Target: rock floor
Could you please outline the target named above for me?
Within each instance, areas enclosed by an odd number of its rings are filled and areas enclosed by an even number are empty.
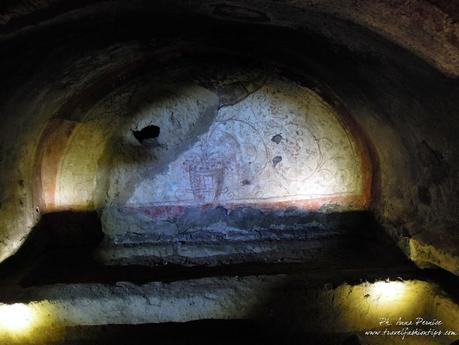
[[[124,344],[251,344],[414,344],[451,344],[455,336],[432,339],[411,337],[402,341],[394,337],[364,337],[365,330],[376,328],[381,315],[394,317],[401,315],[408,319],[421,315],[426,318],[440,317],[445,323],[444,328],[459,330],[459,307],[456,299],[459,283],[452,275],[435,270],[421,271],[390,246],[369,239],[361,238],[337,251],[337,256],[327,263],[324,256],[315,261],[311,258],[269,261],[257,260],[239,263],[213,261],[209,264],[189,264],[107,265],[95,260],[91,250],[71,249],[49,252],[33,259],[22,254],[0,267],[0,303],[9,304],[22,303],[38,314],[37,323],[27,336],[16,336],[0,333],[7,344]],[[384,292],[374,290],[379,283],[387,290],[393,285],[402,286],[405,290],[387,300]],[[290,244],[297,249],[302,244],[297,241]]]

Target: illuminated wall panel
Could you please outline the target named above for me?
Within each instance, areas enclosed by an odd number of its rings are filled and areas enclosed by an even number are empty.
[[[365,160],[349,129],[344,126],[335,110],[313,91],[282,79],[271,79],[262,87],[235,105],[222,107],[209,129],[189,149],[182,153],[159,174],[150,176],[142,181],[128,201],[127,207],[196,206],[208,204],[237,205],[281,204],[285,202],[295,202],[313,210],[329,203],[335,203],[345,206],[364,207],[366,203],[365,196],[368,189],[364,164]],[[161,123],[165,119],[155,119]]]

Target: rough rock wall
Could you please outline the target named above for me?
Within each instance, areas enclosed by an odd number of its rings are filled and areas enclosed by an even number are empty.
[[[376,163],[372,180],[371,207],[381,222],[412,258],[421,264],[434,264],[457,273],[457,236],[454,230],[457,223],[458,155],[457,121],[455,117],[459,107],[456,97],[458,84],[406,51],[359,27],[330,18],[320,17],[326,27],[345,27],[352,49],[333,43],[315,33],[279,30],[269,27],[209,23],[205,21],[193,26],[196,33],[185,33],[165,20],[153,28],[136,18],[113,35],[112,22],[101,28],[94,18],[77,27],[68,26],[69,38],[51,37],[60,24],[14,38],[2,44],[2,74],[6,79],[1,86],[2,140],[1,200],[2,258],[6,258],[15,251],[37,221],[40,212],[59,212],[65,210],[90,210],[103,208],[107,201],[128,201],[135,189],[136,179],[119,181],[127,192],[117,195],[110,182],[117,170],[130,166],[142,177],[144,162],[152,159],[132,135],[129,143],[124,142],[131,130],[140,131],[148,122],[138,122],[139,127],[132,126],[137,114],[142,119],[142,106],[148,104],[154,85],[147,76],[162,70],[166,61],[198,59],[207,54],[248,56],[259,63],[267,60],[273,65],[287,66],[297,82],[302,81],[334,108],[350,115],[361,130],[360,135],[368,145],[370,154]],[[214,96],[200,87],[194,91],[205,93],[206,103],[198,106],[204,118],[196,120],[195,140],[181,142],[177,139],[174,155],[164,157],[164,168],[197,142],[199,137],[207,132],[216,116],[215,111],[221,104],[214,104]],[[32,41],[40,37],[40,45],[31,45]],[[165,135],[167,126],[160,125]]]
[[[458,42],[459,26],[457,22],[458,6],[454,1],[442,0],[429,1],[425,0],[398,1],[388,0],[357,0],[344,2],[340,0],[290,0],[280,1],[246,0],[217,2],[208,0],[191,1],[173,0],[156,1],[152,3],[135,1],[115,1],[105,2],[101,0],[68,1],[58,0],[21,0],[19,1],[6,1],[0,8],[0,30],[6,35],[29,28],[27,22],[36,24],[52,22],[60,15],[64,17],[69,14],[77,17],[81,13],[91,15],[95,12],[104,11],[107,16],[117,15],[118,11],[135,12],[155,11],[159,8],[172,12],[197,13],[221,19],[245,21],[292,27],[304,26],[323,34],[329,39],[337,39],[352,46],[352,41],[347,41],[346,32],[326,23],[320,18],[322,14],[329,15],[366,27],[388,39],[412,51],[431,63],[445,73],[457,77],[459,73]]]

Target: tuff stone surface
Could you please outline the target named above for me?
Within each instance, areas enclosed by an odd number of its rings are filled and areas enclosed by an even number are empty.
[[[34,312],[43,314],[35,326],[35,332],[45,326],[44,331],[35,334],[34,342],[39,343],[59,339],[62,335],[62,327],[76,326],[176,322],[204,319],[248,319],[272,322],[275,328],[287,327],[292,334],[310,333],[340,336],[344,334],[359,334],[365,344],[376,337],[365,336],[365,330],[385,329],[379,325],[381,314],[391,320],[415,320],[418,316],[430,320],[441,318],[443,322],[439,330],[457,329],[458,307],[435,285],[425,281],[415,280],[387,283],[340,284],[336,286],[324,285],[318,281],[304,280],[300,276],[268,275],[233,278],[206,278],[181,282],[135,285],[122,281],[111,287],[99,284],[59,285],[25,289],[15,296],[15,301],[27,301]],[[376,284],[399,284],[404,287],[390,300],[386,300],[382,291],[375,289]],[[455,337],[442,336],[435,339],[437,344],[449,344]],[[27,341],[27,337],[9,338],[14,343]],[[393,304],[393,298],[411,307],[401,309],[401,304]],[[392,339],[395,344],[404,343],[401,339]]]
[[[286,17],[303,17],[304,23],[278,30],[281,20],[251,12],[252,7],[248,1],[245,10],[235,8],[238,18],[228,18],[231,8],[221,9],[213,14],[211,7],[199,7],[218,21],[201,20],[186,32],[170,24],[171,20],[153,21],[136,13],[129,19],[122,14],[107,16],[96,36],[89,34],[100,19],[91,7],[75,16],[71,20],[82,22],[77,27],[70,25],[68,15],[27,29],[11,29],[3,38],[1,47],[3,84],[1,102],[2,124],[0,221],[1,225],[1,257],[6,258],[16,251],[44,213],[73,211],[86,212],[126,203],[141,178],[165,168],[168,163],[198,141],[198,137],[206,132],[219,111],[247,102],[266,81],[256,73],[236,73],[242,70],[282,70],[284,77],[315,93],[333,108],[348,114],[358,129],[357,141],[367,148],[372,162],[370,208],[386,230],[411,258],[423,266],[435,265],[457,273],[457,181],[458,124],[454,117],[457,110],[457,82],[441,73],[405,49],[384,40],[384,35],[394,37],[401,32],[389,30],[382,36],[330,15],[297,12],[291,7]],[[207,102],[196,107],[196,136],[183,143],[171,133],[171,146],[159,138],[157,144],[145,148],[131,134],[152,121],[135,122],[145,117],[154,94],[182,87],[199,94]],[[436,34],[426,35],[432,26],[427,24],[415,35],[403,36],[435,45],[430,51],[438,57],[449,58]],[[200,78],[197,72],[210,61],[222,61],[217,70],[228,71],[223,78]],[[124,191],[118,194],[111,184],[127,166],[133,170],[132,178],[117,181]],[[277,153],[270,158],[271,168],[280,168],[288,161],[284,155]],[[411,34],[419,11],[400,20]],[[371,2],[373,16],[388,10],[382,2]],[[288,138],[283,136],[279,144],[271,140],[280,131],[275,131],[265,138],[275,148],[285,144]],[[158,165],[152,168],[158,152],[173,152]],[[406,10],[417,4],[411,2],[396,6],[391,11]],[[244,177],[239,182],[241,188],[252,188],[251,179]],[[121,25],[120,36],[113,35],[112,27],[121,22],[135,25]],[[57,38],[51,33],[61,28],[68,36]],[[447,30],[453,35],[456,26],[444,20]],[[347,10],[343,4],[338,12],[347,19]],[[324,2],[314,8],[326,9],[328,5]],[[184,23],[197,23],[191,16]],[[169,80],[162,71],[171,70]],[[252,16],[256,25],[246,24]],[[434,17],[426,14],[426,23]],[[311,27],[327,28],[319,32]],[[148,224],[147,217],[139,223]],[[177,99],[177,93],[169,98]],[[171,227],[166,232],[174,233]]]

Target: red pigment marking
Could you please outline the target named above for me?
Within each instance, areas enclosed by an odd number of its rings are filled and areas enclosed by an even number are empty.
[[[148,216],[152,218],[162,218],[166,219],[183,215],[186,209],[193,208],[198,208],[202,210],[206,210],[220,206],[232,210],[243,207],[250,207],[258,209],[264,212],[268,212],[296,207],[300,211],[319,211],[321,207],[335,204],[346,207],[347,206],[360,209],[367,207],[367,202],[364,195],[349,195],[345,196],[339,195],[306,200],[284,201],[280,202],[248,203],[213,203],[193,206],[195,205],[136,205],[122,207],[122,210],[129,213],[140,213]]]
[[[61,119],[53,119],[49,121],[47,126],[43,133],[36,153],[34,177],[34,197],[43,212],[48,212],[56,209],[55,197],[57,177],[60,163],[72,134],[76,124],[75,122]]]
[[[336,117],[343,127],[348,133],[350,139],[355,146],[356,152],[360,159],[360,171],[362,178],[361,186],[362,190],[362,194],[353,196],[354,202],[350,200],[352,204],[356,203],[360,207],[365,209],[369,207],[374,192],[372,187],[376,181],[373,181],[374,175],[374,170],[376,166],[376,158],[371,149],[371,143],[365,134],[365,133],[359,126],[352,116],[340,102],[335,101],[328,104],[334,104],[337,111],[337,115]]]

